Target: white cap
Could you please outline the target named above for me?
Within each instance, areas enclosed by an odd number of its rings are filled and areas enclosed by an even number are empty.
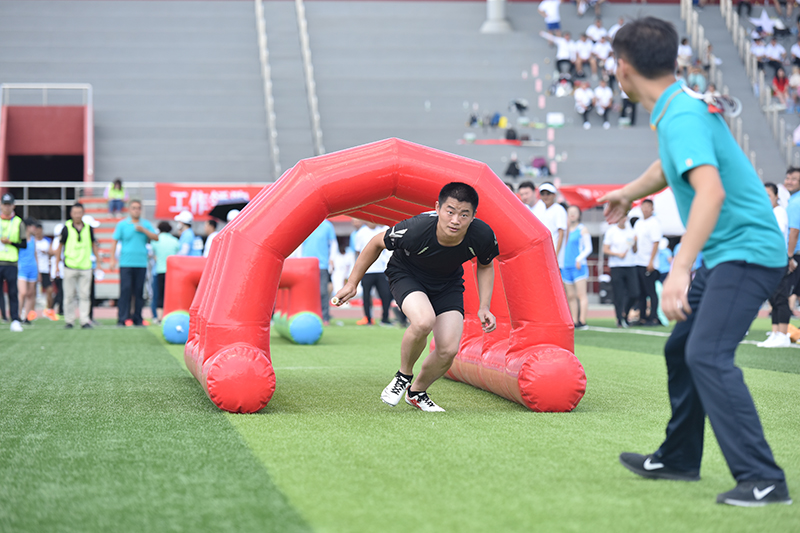
[[[232,221],[240,212],[241,211],[237,209],[233,209],[228,212],[228,213],[226,218],[228,222]]]
[[[184,210],[174,217],[174,221],[180,222],[184,224],[189,225],[193,222],[193,215],[188,211]]]
[[[88,225],[93,228],[97,228],[100,226],[100,222],[96,220],[93,216],[89,215],[85,215],[81,218],[83,223]]]
[[[60,235],[62,232],[65,226],[63,223],[59,223],[54,227],[54,231],[53,234],[56,235]]]
[[[545,183],[539,186],[540,193],[543,192],[548,192],[553,194],[557,194],[557,190],[556,189],[552,184],[548,183]]]

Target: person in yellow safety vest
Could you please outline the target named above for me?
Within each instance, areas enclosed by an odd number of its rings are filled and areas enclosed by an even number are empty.
[[[70,213],[71,219],[67,221],[60,237],[60,242],[55,256],[60,257],[63,248],[64,254],[64,269],[62,273],[64,293],[64,314],[66,323],[65,328],[70,329],[74,328],[76,303],[79,310],[81,328],[91,330],[92,326],[89,315],[92,278],[92,252],[96,257],[100,257],[93,229],[82,221],[85,210],[83,204],[77,203],[71,207]]]
[[[127,200],[127,193],[124,188],[120,178],[116,178],[113,183],[108,185],[105,191],[104,196],[108,201],[109,212],[116,218],[122,218],[122,211]]]
[[[19,249],[27,248],[27,240],[26,229],[20,217],[16,216],[14,209],[15,200],[12,194],[3,194],[0,206],[0,291],[2,291],[2,285],[4,280],[8,288],[9,308],[11,321],[10,331],[15,332],[23,331],[19,316],[18,285],[18,267]]]

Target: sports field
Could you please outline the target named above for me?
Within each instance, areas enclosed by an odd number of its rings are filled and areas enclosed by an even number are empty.
[[[747,510],[714,504],[716,495],[735,486],[709,430],[700,483],[641,480],[617,464],[620,451],[651,452],[660,444],[669,410],[662,350],[666,328],[647,329],[651,336],[613,329],[610,319],[589,321],[595,330],[576,332],[576,352],[588,376],[587,395],[572,414],[536,414],[494,395],[446,379],[436,383],[429,392],[447,413],[422,413],[404,404],[388,407],[377,397],[397,369],[401,329],[355,326],[329,327],[318,346],[294,346],[274,335],[271,350],[279,386],[270,404],[256,415],[233,415],[217,410],[182,363],[182,346],[165,345],[157,327],[63,331],[63,323],[38,322],[21,334],[0,333],[0,531],[151,531],[488,532],[521,531],[568,532],[800,531],[800,503]],[[777,461],[785,468],[795,501],[800,498],[800,348],[766,350],[742,344],[738,359],[758,406]],[[747,338],[761,341],[769,323],[759,318]]]

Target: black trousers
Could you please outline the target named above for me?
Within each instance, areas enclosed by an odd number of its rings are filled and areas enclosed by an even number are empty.
[[[610,271],[616,317],[618,324],[627,321],[627,317],[631,309],[638,300],[640,292],[638,274],[635,266],[629,267],[612,267]]]
[[[63,314],[63,282],[62,278],[58,277],[52,280],[56,287],[56,293],[54,299],[53,310],[59,314]]]
[[[622,108],[620,116],[624,118],[628,116],[628,111],[630,111],[630,124],[631,126],[635,125],[636,120],[636,116],[637,104],[632,102],[628,99],[622,99]]]
[[[672,414],[666,430],[666,439],[654,455],[671,468],[686,471],[699,471],[702,456],[705,419],[706,414],[732,474],[737,481],[754,480],[785,480],[784,472],[776,463],[764,435],[758,414],[740,369],[734,365],[735,350],[750,326],[764,300],[773,293],[784,273],[784,268],[769,268],[742,262],[727,262],[708,270],[704,265],[698,270],[689,291],[688,298],[692,311],[687,320],[676,325],[665,346],[665,353],[668,375],[668,385]]]
[[[120,297],[118,303],[118,324],[124,324],[127,319],[132,318],[134,325],[142,325],[142,310],[144,303],[144,296],[143,292],[147,269],[146,267],[120,267]],[[134,305],[133,317],[131,317],[131,302],[132,298]]]
[[[18,287],[17,283],[18,279],[18,268],[17,264],[0,266],[0,292],[2,289],[2,284],[5,280],[8,289],[9,311],[11,321],[19,321],[19,306]]]
[[[789,303],[789,298],[794,288],[800,279],[800,268],[795,269],[791,274],[786,268],[784,275],[773,294],[770,296],[769,301],[772,308],[772,324],[788,324],[792,315]],[[795,261],[800,261],[800,254],[794,256]]]
[[[363,305],[366,318],[372,323],[372,300],[371,291],[373,287],[376,288],[381,299],[383,309],[382,322],[386,323],[390,323],[390,308],[392,297],[389,284],[385,274],[381,273],[371,273],[365,274],[361,282],[363,291]]]
[[[646,267],[640,266],[636,266],[640,289],[639,300],[640,320],[647,322],[659,322],[657,312],[659,301],[656,289],[656,283],[659,279],[660,274],[657,269],[648,273]],[[650,313],[646,315],[647,307],[647,298],[650,298]]]

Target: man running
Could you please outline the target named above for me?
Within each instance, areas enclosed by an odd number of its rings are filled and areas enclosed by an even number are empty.
[[[395,407],[405,392],[407,404],[428,412],[445,411],[429,398],[426,390],[449,369],[458,350],[463,329],[463,263],[477,257],[477,279],[480,304],[477,314],[485,333],[493,331],[497,324],[490,309],[494,278],[493,259],[499,254],[497,241],[491,228],[484,222],[475,218],[479,195],[470,185],[453,181],[441,189],[435,210],[400,222],[392,228],[372,238],[362,251],[345,286],[335,295],[334,304],[338,306],[355,296],[357,287],[369,267],[384,249],[395,250],[385,270],[393,296],[410,322],[402,340],[400,369],[381,395],[381,400]],[[422,364],[419,374],[414,379],[413,368],[424,348],[432,330],[436,347]]]
[[[740,369],[734,365],[735,351],[765,299],[776,289],[787,267],[787,248],[761,181],[732,136],[717,107],[711,105],[674,78],[679,35],[671,24],[651,16],[625,24],[612,42],[618,62],[617,79],[628,96],[649,110],[652,128],[658,133],[659,157],[638,179],[599,200],[607,203],[606,219],[615,224],[630,208],[632,201],[671,186],[686,231],[663,286],[662,307],[667,317],[678,321],[664,348],[672,413],[663,443],[653,454],[622,453],[619,458],[623,466],[645,478],[699,481],[706,415],[737,486],[717,496],[717,503],[742,506],[791,503],[783,470],[777,465],[763,432],[757,411]],[[702,250],[703,264],[692,280],[692,266]]]

